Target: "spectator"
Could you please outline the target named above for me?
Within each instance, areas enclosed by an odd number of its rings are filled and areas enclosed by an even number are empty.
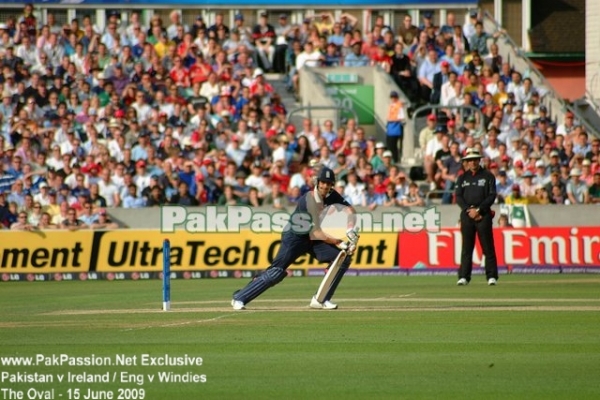
[[[397,194],[398,204],[401,205],[402,197],[409,193],[409,184],[408,180],[404,171],[399,171],[393,180],[391,178],[389,182],[395,183],[395,189]],[[389,180],[392,175],[390,174]]]
[[[250,187],[248,194],[247,204],[252,207],[259,207],[262,205],[262,201],[259,197],[259,193],[257,188],[253,187]]]
[[[107,204],[106,198],[100,195],[100,189],[97,183],[94,183],[90,185],[90,192],[89,196],[82,194],[81,193],[80,197],[83,197],[88,200],[94,205],[98,207],[107,207],[108,202]],[[75,207],[75,205],[72,206]]]
[[[516,183],[512,185],[512,193],[504,198],[504,203],[508,205],[525,205],[533,203],[532,196],[522,194],[521,187],[519,184]]]
[[[562,191],[560,186],[556,185],[551,187],[551,192],[549,196],[549,200],[550,204],[557,204],[561,205],[568,204],[568,200],[566,194],[565,196],[565,192]]]
[[[52,218],[50,214],[46,212],[43,212],[37,226],[38,229],[43,230],[53,229],[57,229],[60,227],[52,222]]]
[[[54,190],[50,190],[48,193],[48,203],[44,206],[43,204],[43,211],[48,213],[51,217],[53,217],[59,213],[60,209],[59,202],[58,204],[57,197],[57,192]],[[44,203],[39,202],[42,204]]]
[[[236,182],[234,186],[233,184],[234,193],[244,204],[248,204],[249,190],[250,192],[251,187],[245,183],[248,176],[247,173],[241,170],[236,173]]]
[[[588,192],[588,201],[593,204],[600,204],[600,171],[596,171],[594,174],[593,178],[593,182],[590,186]]]
[[[157,184],[156,184],[150,188],[147,198],[146,206],[151,207],[162,206],[168,204],[168,201],[164,193],[164,190]]]
[[[27,223],[33,226],[38,226],[39,222],[41,219],[43,211],[42,210],[42,205],[38,202],[34,202],[32,209],[28,216],[27,221]]]
[[[335,43],[329,43],[326,48],[325,54],[320,57],[320,65],[327,67],[338,67],[342,65],[342,60],[339,54],[338,48]]]
[[[437,186],[435,176],[437,171],[436,156],[439,150],[442,150],[444,146],[448,144],[447,131],[447,127],[440,124],[435,128],[435,135],[426,145],[424,157],[424,168],[427,181],[430,185],[430,190],[434,190]],[[448,153],[449,149],[447,149]]]
[[[475,27],[479,17],[478,12],[477,10],[473,10],[469,12],[469,19],[465,23],[463,26],[463,30],[466,37],[470,40],[471,37],[476,33],[476,29]]]
[[[469,42],[470,46],[472,50],[476,50],[481,56],[485,56],[489,54],[489,48],[487,43],[488,39],[494,39],[498,38],[503,31],[499,31],[491,35],[484,31],[483,23],[480,21],[475,22],[475,30],[474,34],[470,37]]]
[[[535,204],[542,204],[540,205],[550,204],[549,194],[548,193],[541,184],[537,184],[535,188],[535,196],[533,200],[531,201]]]
[[[566,187],[565,183],[562,182],[560,178],[560,171],[553,171],[552,173],[551,171],[549,182],[546,183],[545,189],[550,195],[554,195],[554,187],[557,186],[560,190],[560,195],[564,197],[566,197]]]
[[[19,212],[18,215],[17,220],[10,225],[10,229],[13,230],[30,231],[34,231],[38,229],[36,225],[38,224],[34,225],[27,221],[28,217],[28,216],[26,212]]]
[[[189,206],[198,206],[199,204],[198,200],[190,194],[188,184],[183,181],[179,181],[178,192],[172,196],[170,200],[170,204],[176,205]]]
[[[459,98],[461,97],[462,93],[460,86],[457,86],[457,73],[453,71],[448,72],[446,81],[442,83],[439,89],[439,104],[445,106],[454,105],[458,105]],[[440,72],[437,84],[440,83],[439,79],[444,80],[444,78]],[[438,76],[437,74],[434,76]]]
[[[119,194],[119,190],[118,186],[114,183],[114,179],[111,179],[111,173],[108,169],[104,169],[101,173],[101,179],[97,185],[99,190],[98,195],[105,199],[106,207],[119,207],[121,203],[121,199]]]
[[[68,214],[68,210],[70,207],[68,203],[69,202],[63,201],[59,203],[59,209],[57,213],[53,216],[52,217],[51,223],[55,225],[60,228],[61,225],[63,221],[67,218]]]
[[[375,151],[371,158],[369,159],[369,163],[373,170],[378,170],[382,169],[384,163],[383,159],[383,155],[386,149],[385,143],[381,142],[377,142],[375,146]]]
[[[435,74],[441,71],[441,66],[438,60],[438,55],[434,48],[427,51],[427,57],[420,66],[418,70],[418,78],[421,85],[421,99],[425,102],[430,102],[432,94],[434,88],[433,83]]]
[[[359,182],[357,174],[353,171],[350,171],[347,176],[347,183],[344,189],[344,197],[348,199],[349,203],[354,206],[367,206],[367,200],[365,190],[365,186],[363,183]]]
[[[83,205],[83,212],[80,214],[79,219],[81,221],[87,226],[89,227],[98,220],[98,215],[94,212],[93,208],[93,204],[90,202],[85,202]]]
[[[22,180],[17,180],[13,182],[12,190],[7,197],[7,202],[15,202],[20,210],[22,208],[25,206],[26,194],[23,189],[24,188],[24,184]]]
[[[73,208],[69,208],[67,212],[67,218],[62,221],[60,228],[63,229],[71,230],[71,231],[83,229],[87,229],[89,227],[84,222],[77,218],[77,211]]]
[[[123,198],[123,208],[140,208],[145,207],[146,203],[146,199],[138,195],[138,187],[135,183],[131,183],[127,185],[128,192]]]
[[[398,29],[399,41],[405,49],[409,49],[413,45],[417,44],[419,36],[419,28],[412,24],[412,17],[408,14],[404,14],[402,26]]]
[[[574,114],[569,111],[565,113],[564,122],[557,127],[556,132],[557,135],[561,135],[565,136],[571,133],[573,130],[575,126],[574,119]]]
[[[522,174],[521,178],[520,188],[523,195],[527,197],[531,197],[535,196],[535,185],[533,180],[534,176],[532,171],[528,169]]]
[[[233,186],[231,185],[226,185],[225,184],[223,193],[222,193],[217,202],[218,205],[241,205],[242,203],[238,197],[234,194]]]
[[[499,170],[497,178],[496,183],[497,203],[505,203],[505,199],[512,193],[513,186],[513,182],[509,179],[506,170],[501,169],[503,170]]]
[[[395,186],[395,185],[396,184],[390,183],[386,185],[385,199],[383,203],[383,206],[388,207],[395,207],[399,205],[398,202],[397,194]]]
[[[359,41],[355,41],[352,45],[352,53],[348,54],[344,60],[344,66],[349,67],[358,67],[367,66],[371,63],[369,57],[362,52],[362,47],[363,43]]]
[[[425,202],[421,194],[418,189],[418,185],[412,181],[409,185],[409,192],[401,198],[401,205],[405,207],[425,206]]]
[[[366,191],[365,195],[366,199],[366,205],[370,211],[375,210],[378,206],[382,206],[384,204],[386,197],[385,193],[377,193],[375,190],[375,186],[371,183],[366,184]]]
[[[145,160],[141,159],[135,163],[136,171],[134,178],[133,176],[133,181],[137,188],[137,192],[140,193],[148,186],[149,186],[151,178],[151,174],[147,170],[147,165]]]
[[[444,183],[443,187],[445,191],[442,198],[442,204],[451,204],[455,187],[456,180],[462,168],[461,156],[459,152],[459,146],[457,142],[452,142],[449,147],[450,154],[443,159],[439,157],[441,165],[439,166],[441,173],[441,178]],[[507,176],[505,172],[503,176]]]
[[[593,164],[595,160],[597,163],[600,158],[600,139],[596,138],[595,138],[591,141],[590,148],[590,149],[585,156],[586,159],[590,160]]]
[[[373,66],[378,66],[388,74],[391,72],[392,63],[392,59],[388,53],[387,45],[384,43],[380,43],[377,47],[373,54],[371,58],[370,65]]]
[[[281,192],[279,184],[271,184],[270,190],[263,199],[263,205],[272,207],[279,210],[285,208],[285,195]]]
[[[577,155],[582,154],[580,155],[586,156],[592,149],[591,145],[588,142],[588,136],[586,132],[581,130],[575,138],[575,143],[573,148],[573,152]]]
[[[431,28],[436,28],[433,24],[433,15],[434,15],[433,11],[429,10],[422,12],[423,23],[419,26],[419,30],[426,32]]]
[[[580,179],[581,175],[581,171],[577,168],[573,168],[570,173],[570,178],[571,178],[567,184],[566,190],[568,199],[568,204],[584,204],[589,203],[589,189],[585,183]],[[567,204],[566,200],[564,204]]]
[[[275,43],[276,35],[273,26],[268,23],[268,14],[263,12],[260,15],[258,24],[253,28],[252,37],[254,41],[253,45],[256,47],[259,60],[263,69],[269,71],[273,70],[273,65],[275,54]]]
[[[43,207],[47,206],[50,203],[49,188],[48,184],[46,182],[42,182],[39,186],[39,193],[35,194],[34,197],[34,201],[38,202]]]
[[[507,214],[502,214],[499,216],[498,223],[498,227],[503,228],[508,228],[512,227],[512,226],[509,221],[509,218]]]
[[[319,66],[321,62],[325,59],[325,56],[315,49],[313,43],[307,42],[304,46],[303,51],[297,55],[295,62],[295,70],[296,74],[292,77],[293,87],[296,92],[299,88],[298,84],[299,78],[298,74],[301,69],[305,67],[315,67]]]
[[[440,62],[440,71],[433,75],[431,97],[430,102],[433,104],[438,104],[441,102],[442,92],[442,88],[446,83],[450,82],[450,63],[445,60]]]
[[[260,162],[254,162],[251,169],[251,175],[247,177],[244,184],[252,188],[256,188],[259,192],[263,190],[265,183],[263,177],[263,171]]]

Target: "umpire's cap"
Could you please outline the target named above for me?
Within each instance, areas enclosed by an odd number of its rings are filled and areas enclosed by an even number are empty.
[[[333,184],[335,184],[336,181],[334,171],[327,167],[323,167],[320,171],[317,180],[321,182],[325,182]]]
[[[469,148],[468,150],[467,148],[466,155],[461,159],[464,161],[468,160],[481,159],[482,157],[478,149],[474,148]]]

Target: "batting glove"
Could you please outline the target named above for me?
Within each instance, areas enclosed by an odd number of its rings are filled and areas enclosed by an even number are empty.
[[[348,246],[347,255],[349,255],[350,256],[354,254],[356,250],[357,247],[356,244],[352,243]]]
[[[337,247],[341,250],[348,250],[350,246],[350,244],[346,242],[342,242],[337,245]]]
[[[357,227],[353,227],[355,228],[348,229],[346,233],[348,239],[350,243],[355,244],[357,243],[359,239],[358,229]]]

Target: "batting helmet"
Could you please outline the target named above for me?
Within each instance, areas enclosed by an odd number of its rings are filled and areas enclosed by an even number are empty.
[[[318,177],[317,176],[317,181],[331,183],[331,184],[335,184],[335,180],[336,182],[334,171],[327,167],[323,167],[320,171]]]

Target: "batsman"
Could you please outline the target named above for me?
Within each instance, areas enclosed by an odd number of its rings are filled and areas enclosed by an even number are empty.
[[[240,290],[234,292],[231,304],[234,310],[245,310],[246,305],[270,288],[281,282],[287,275],[287,268],[291,265],[300,257],[306,254],[311,254],[320,262],[329,264],[328,272],[315,296],[311,299],[310,308],[331,310],[337,309],[337,305],[331,302],[333,296],[350,264],[359,239],[358,231],[355,227],[356,219],[355,210],[333,188],[336,181],[334,172],[330,168],[316,166],[315,173],[314,188],[301,197],[293,213],[304,213],[310,216],[310,229],[301,230],[295,229],[288,224],[282,234],[280,248],[271,265]],[[346,235],[346,241],[327,233],[321,226],[323,212],[327,207],[333,205],[341,205],[343,210],[347,214],[345,231]],[[293,214],[289,221],[294,221]]]

